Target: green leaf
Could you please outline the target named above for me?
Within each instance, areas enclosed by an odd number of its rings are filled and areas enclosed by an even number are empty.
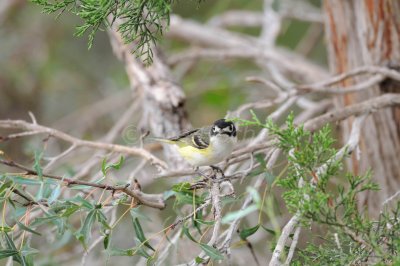
[[[137,237],[141,243],[144,243],[144,245],[154,251],[156,250],[148,243],[148,241],[145,236],[139,221],[138,218],[134,218],[133,220],[133,224],[135,232],[135,233]]]
[[[38,180],[25,178],[18,176],[8,176],[14,183],[26,185],[30,186],[33,185],[41,185],[42,183],[43,182]]]
[[[101,169],[104,177],[106,174],[107,160],[107,158],[104,158],[102,162]]]
[[[84,199],[80,196],[77,196],[73,198],[73,201],[75,201],[82,204],[82,206],[88,209],[95,209],[95,206],[88,201]]]
[[[7,233],[3,233],[4,236],[6,241],[7,246],[9,250],[14,250],[18,253],[13,255],[13,260],[14,260],[20,263],[20,264],[25,266],[26,264],[24,257],[20,255],[13,241]]]
[[[95,220],[96,214],[96,210],[90,210],[82,226],[78,232],[77,233],[77,237],[78,239],[82,244],[86,249],[88,241],[91,237],[91,232],[92,226]]]
[[[41,184],[35,198],[36,201],[41,201],[39,200],[43,199],[44,189],[44,182],[41,182]]]
[[[204,198],[196,195],[193,198],[193,192],[189,193],[185,192],[176,192],[175,197],[176,195],[176,199],[175,204],[198,204],[196,205],[203,204],[204,202]]]
[[[217,260],[223,260],[224,258],[224,256],[215,248],[206,244],[200,243],[200,246],[203,251],[212,259]]]
[[[229,213],[223,217],[222,222],[223,223],[228,223],[234,220],[239,219],[257,210],[258,208],[257,206],[253,204],[244,209]]]
[[[257,205],[259,206],[261,203],[261,199],[257,190],[252,187],[247,187],[246,190],[252,197],[253,198],[253,202]]]
[[[172,190],[168,190],[164,192],[163,195],[163,200],[166,200],[174,196],[175,194],[176,193]]]
[[[276,235],[276,232],[272,229],[270,229],[262,225],[260,226],[267,232],[273,235]]]
[[[260,225],[259,224],[253,227],[249,228],[248,228],[241,230],[239,236],[240,234],[240,238],[244,240],[248,237],[252,235],[257,232],[258,228],[259,230]]]
[[[272,172],[266,171],[265,174],[265,176],[264,176],[268,184],[271,184],[275,181],[276,177],[276,176],[271,173]]]
[[[4,236],[6,240],[6,243],[9,249],[17,250],[17,249],[14,243],[10,237],[7,233],[3,233]]]
[[[151,256],[147,258],[146,265],[148,266],[152,266],[156,264],[154,263],[156,258],[152,256]]]
[[[104,249],[108,249],[110,244],[111,234],[110,232],[104,235],[106,236],[104,237],[103,242]]]
[[[41,234],[38,232],[26,226],[18,221],[17,222],[17,223],[20,229],[27,231],[40,236]]]
[[[46,223],[53,222],[55,220],[59,219],[59,216],[55,215],[51,215],[47,216],[41,217],[36,217],[31,224],[31,226],[38,226]],[[47,215],[49,214],[44,214]]]
[[[135,232],[137,237],[140,241],[140,242],[144,242],[146,239],[143,231],[139,221],[138,218],[133,218],[133,224]]]
[[[200,235],[202,235],[203,234],[201,228],[201,224],[197,221],[195,220],[203,220],[203,214],[202,210],[200,210],[196,212],[196,216],[195,214],[196,219],[192,219],[193,225],[197,230]]]
[[[0,226],[0,232],[9,232],[13,230],[11,227],[5,226]]]
[[[77,211],[81,208],[79,205],[70,205],[70,206],[66,208],[64,212],[62,213],[61,217],[68,217],[75,213]]]
[[[197,256],[195,259],[195,262],[198,264],[204,263],[206,261],[200,257]]]
[[[257,162],[261,164],[260,165],[263,170],[267,169],[266,163],[264,159],[265,155],[266,154],[260,153],[262,154],[257,154],[254,156]]]
[[[97,220],[101,225],[102,223],[103,229],[111,229],[110,225],[107,223],[107,219],[103,212],[99,209],[98,210],[97,208],[96,213]]]
[[[191,241],[192,241],[196,243],[198,243],[192,236],[189,231],[189,228],[184,225],[183,224],[182,231]]]
[[[22,256],[28,256],[36,254],[38,254],[40,251],[36,249],[30,247],[26,245],[24,245],[20,252]]]
[[[136,249],[135,250],[135,254],[137,254],[145,258],[150,258],[151,256],[146,252],[142,246]]]
[[[35,151],[35,159],[33,167],[37,173],[37,174],[41,180],[43,179],[43,175],[42,168],[40,164],[41,159],[43,154],[42,152]]]
[[[57,200],[61,193],[61,186],[62,185],[58,184],[57,185],[52,192],[49,198],[48,199],[48,204],[52,204],[53,202]]]
[[[122,249],[116,248],[111,248],[108,253],[111,256],[133,256],[134,252],[134,250],[130,249],[124,249],[126,250]]]
[[[200,219],[195,219],[194,221],[204,225],[214,225],[215,223],[215,221],[207,221]]]
[[[0,187],[0,194],[1,194],[9,188],[13,183],[11,180],[7,180],[9,181],[5,181]]]
[[[257,125],[262,125],[261,121],[260,121],[254,111],[255,110],[250,109],[251,116],[255,123],[259,124]]]
[[[188,182],[180,182],[182,183],[175,184],[172,186],[172,190],[176,192],[184,192],[193,193],[193,190],[191,188],[191,184]]]
[[[0,250],[0,259],[6,258],[12,256],[17,255],[19,253],[18,250],[6,249],[4,250]]]
[[[8,203],[15,209],[17,208],[15,205],[14,199],[13,201],[10,197],[9,197],[5,199],[7,202]]]
[[[118,170],[122,167],[122,165],[124,162],[124,157],[122,156],[120,156],[120,159],[118,163],[111,164],[107,165],[107,158],[104,158],[102,164],[102,172],[104,176],[106,175],[107,171],[111,168]]]
[[[140,205],[139,207],[133,208],[130,210],[130,214],[133,219],[138,218],[146,220],[151,222],[152,220],[146,215],[140,211]]]

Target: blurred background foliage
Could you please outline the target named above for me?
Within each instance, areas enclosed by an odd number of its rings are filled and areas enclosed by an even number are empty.
[[[91,123],[98,123],[100,118],[105,131],[108,127],[106,122],[127,106],[128,102],[123,100],[117,104],[118,100],[128,98],[121,96],[128,93],[129,85],[123,66],[112,53],[108,37],[106,31],[100,31],[96,34],[93,47],[88,51],[86,38],[73,37],[75,26],[80,24],[79,19],[67,12],[63,14],[56,20],[54,15],[41,14],[41,8],[25,1],[19,0],[20,4],[15,6],[13,12],[2,15],[0,33],[1,38],[0,61],[0,118],[28,119],[28,111],[32,111],[42,124],[62,126],[63,122],[83,123],[75,119],[69,120],[72,114],[79,112],[81,119],[93,104],[112,95],[117,99],[111,104],[106,104],[103,112],[98,113]],[[187,110],[194,126],[200,126],[225,115],[227,110],[231,110],[244,103],[256,99],[262,92],[263,86],[246,82],[245,77],[259,73],[258,67],[248,60],[226,60],[217,62],[204,59],[184,76],[181,82],[187,96]],[[176,1],[172,11],[180,16],[204,22],[216,15],[228,10],[253,10],[262,12],[262,1],[231,1],[203,1],[200,5],[195,1]],[[290,49],[296,50],[310,27],[310,23],[291,20],[285,20],[278,40],[279,44]],[[326,66],[326,55],[321,35],[318,41],[305,55],[321,65]],[[163,38],[159,46],[164,47],[166,56],[184,49],[186,45],[178,41]],[[237,28],[235,30],[249,34],[258,35],[260,28]],[[83,133],[93,136],[99,136],[98,125],[94,128],[89,126]],[[311,1],[318,6],[320,1]],[[66,123],[70,129],[72,124]]]

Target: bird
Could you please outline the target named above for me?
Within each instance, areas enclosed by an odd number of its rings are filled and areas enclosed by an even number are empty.
[[[166,139],[160,138],[155,139],[164,143],[173,144],[177,146],[179,154],[191,165],[197,169],[201,166],[209,166],[216,170],[221,170],[214,165],[226,159],[232,152],[237,141],[237,132],[234,123],[225,119],[219,119],[210,126],[194,129],[183,133],[178,136]]]

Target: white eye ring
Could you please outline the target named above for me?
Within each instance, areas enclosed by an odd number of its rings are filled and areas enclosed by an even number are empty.
[[[230,126],[223,129],[225,130],[223,131],[228,132],[232,132],[233,130],[234,129]]]

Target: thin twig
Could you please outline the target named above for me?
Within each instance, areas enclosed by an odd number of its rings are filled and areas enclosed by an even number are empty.
[[[208,199],[201,205],[197,208],[191,213],[188,215],[184,217],[179,219],[175,222],[169,226],[172,230],[173,229],[178,225],[191,218],[199,211],[202,210],[210,205],[211,201],[212,200]]]
[[[397,191],[397,192],[388,198],[382,203],[382,207],[384,207],[389,203],[395,199],[396,197],[400,196],[400,191]]]

